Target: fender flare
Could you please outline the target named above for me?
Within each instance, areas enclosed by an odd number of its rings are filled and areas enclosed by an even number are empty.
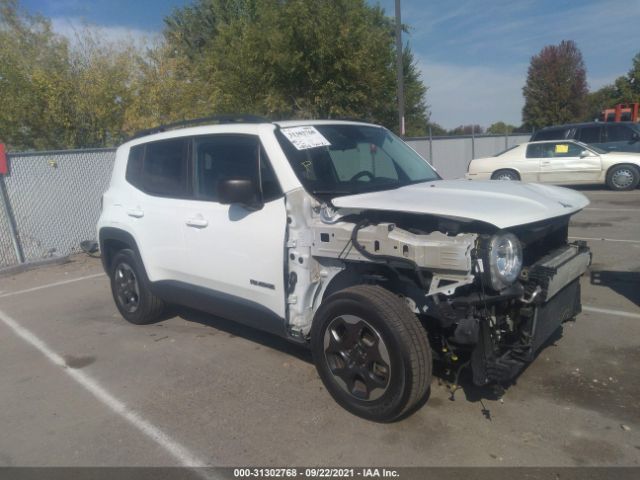
[[[102,227],[99,232],[99,243],[103,268],[108,275],[110,274],[111,262],[113,255],[112,249],[108,248],[106,245],[110,241],[114,241],[133,250],[136,256],[141,260],[141,258],[137,243],[132,235],[128,232],[122,229],[113,227]]]

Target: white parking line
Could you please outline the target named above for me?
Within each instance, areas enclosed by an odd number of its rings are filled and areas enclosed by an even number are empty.
[[[92,394],[107,407],[121,417],[151,440],[157,444],[178,461],[180,465],[188,467],[200,467],[208,465],[193,454],[185,447],[173,439],[159,428],[155,426],[110,393],[98,382],[87,374],[79,370],[68,368],[63,358],[52,350],[47,344],[4,312],[0,310],[0,320],[6,325],[19,337],[42,353],[51,363],[60,368],[78,383]]]
[[[584,311],[596,313],[600,313],[612,315],[637,319],[640,319],[640,314],[636,313],[629,312],[617,310],[598,308],[587,305],[583,305],[582,308]]]
[[[640,240],[627,240],[621,239],[599,238],[584,237],[574,236],[570,236],[567,238],[572,239],[590,241],[603,241],[616,242],[627,243],[640,244]]]
[[[94,274],[85,276],[52,283],[30,288],[13,292],[9,292],[0,294],[0,298],[32,292],[48,288],[67,284],[90,279],[105,276],[105,273]]]

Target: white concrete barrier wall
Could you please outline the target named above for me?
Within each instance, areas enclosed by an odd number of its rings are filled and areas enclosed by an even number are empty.
[[[472,159],[492,156],[508,148],[528,141],[530,134],[509,136],[497,135],[441,137],[425,138],[412,138],[406,139],[407,143],[434,166],[441,176],[446,179],[463,178]]]

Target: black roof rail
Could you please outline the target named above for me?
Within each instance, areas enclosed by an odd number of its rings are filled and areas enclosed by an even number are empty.
[[[200,125],[210,123],[220,124],[243,123],[272,123],[269,119],[255,115],[233,114],[225,114],[221,115],[216,115],[194,119],[185,120],[162,125],[148,129],[142,130],[137,132],[127,140],[131,140],[156,133],[166,132],[165,131],[183,127]]]

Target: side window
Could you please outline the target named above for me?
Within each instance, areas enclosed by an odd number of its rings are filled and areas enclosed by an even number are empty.
[[[526,158],[543,158],[544,156],[544,147],[548,144],[531,144],[527,146],[526,154]]]
[[[551,140],[564,139],[566,135],[566,131],[563,129],[559,129],[557,128],[555,129],[542,130],[536,133],[534,137],[536,141]]]
[[[557,158],[574,157],[578,157],[582,150],[579,146],[573,143],[557,143],[553,142],[544,145],[544,149],[543,156],[546,158]]]
[[[580,127],[578,134],[578,139],[582,142],[587,144],[596,143],[601,143],[601,126],[589,126],[587,127]]]
[[[142,180],[143,159],[144,153],[144,145],[138,145],[130,148],[125,177],[128,182],[139,189],[143,189]]]
[[[263,149],[257,137],[248,135],[216,135],[210,136],[196,137],[194,141],[194,149],[196,180],[196,194],[199,199],[216,201],[218,183],[223,180],[237,178],[250,178],[256,185],[261,177],[264,201],[273,200],[281,195],[281,190],[275,174]],[[258,162],[258,155],[260,155],[261,165],[260,177],[257,168]]]
[[[632,129],[626,126],[622,125],[607,125],[607,142],[631,142],[633,139],[633,133]]]
[[[183,198],[190,195],[189,168],[187,154],[188,140],[184,138],[147,143],[145,152],[143,166],[144,188],[148,193],[163,196]]]

